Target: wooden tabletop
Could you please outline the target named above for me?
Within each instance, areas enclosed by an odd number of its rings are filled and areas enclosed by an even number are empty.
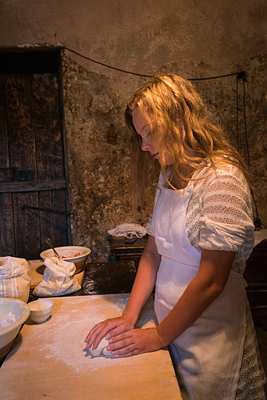
[[[0,376],[1,398],[10,400],[27,399],[33,398],[37,400],[45,398],[60,400],[86,399],[97,400],[132,400],[143,399],[160,400],[164,399],[173,400],[182,400],[177,381],[168,350],[164,349],[127,358],[118,358],[103,356],[93,358],[85,347],[84,339],[91,328],[97,323],[107,318],[119,316],[127,302],[129,294],[115,294],[108,295],[67,297],[51,298],[54,302],[54,309],[49,320],[42,324],[35,324],[29,319],[24,325],[17,339],[13,348],[2,365]],[[156,319],[151,298],[144,307],[138,322],[139,327],[154,327]]]

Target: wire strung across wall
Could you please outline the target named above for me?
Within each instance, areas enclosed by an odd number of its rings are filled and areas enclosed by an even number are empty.
[[[245,70],[240,72],[236,72],[222,75],[200,78],[187,78],[187,80],[192,81],[198,81],[211,80],[229,77],[232,76],[236,76],[236,124],[237,146],[237,150],[240,151],[239,144],[239,120],[238,116],[239,104],[239,99],[238,84],[241,79],[243,82],[243,107],[244,127],[245,145],[245,149],[247,160],[247,164],[249,168],[250,164],[250,156],[249,151],[247,131],[246,112],[246,74]],[[79,53],[65,46],[64,49],[73,53],[91,62],[113,70],[124,73],[132,75],[141,77],[152,78],[153,75],[142,74],[129,71],[115,67],[109,65],[95,60]],[[253,191],[252,195],[255,206],[256,217],[259,221],[258,211],[255,197]]]
[[[128,71],[123,69],[117,68],[106,64],[92,59],[77,52],[69,48],[65,47],[63,48],[81,57],[94,63],[105,67],[113,70],[137,76],[150,78],[153,76],[149,75],[141,74],[133,72]]]
[[[100,62],[88,57],[81,54],[67,47],[64,47],[64,49],[69,51],[79,56],[80,57],[92,62],[93,63],[103,66],[110,69],[128,74],[136,76],[151,78],[155,75],[150,75],[138,73],[126,70],[111,66],[107,64]],[[228,77],[237,75],[239,80],[244,74],[245,76],[245,72],[237,72],[233,73],[217,76],[202,78],[189,78],[186,80],[193,81],[197,81],[214,79]]]
[[[243,105],[244,125],[245,141],[246,145],[245,147],[248,167],[250,165],[250,161],[249,152],[247,132],[246,115],[246,89],[245,91],[246,73],[243,71],[240,72],[237,72],[209,77],[199,78],[188,78],[189,81],[198,81],[211,80],[229,77],[232,76],[236,76],[236,99],[237,118],[236,122],[237,138],[237,150],[240,151],[239,144],[239,125],[238,114],[239,104],[238,102],[239,98],[238,87],[238,83],[242,78],[243,84]],[[151,78],[153,77],[153,75],[141,74],[115,67],[109,65],[95,60],[89,57],[83,55],[78,52],[71,49],[65,46],[64,49],[73,53],[89,61],[105,67],[116,71],[136,76]]]

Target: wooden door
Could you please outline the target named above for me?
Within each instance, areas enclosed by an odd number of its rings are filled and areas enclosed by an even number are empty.
[[[67,187],[67,174],[64,155],[65,151],[63,121],[60,97],[60,87],[58,74],[49,73],[35,74],[24,74],[0,75],[0,257],[9,255],[29,259],[38,259],[40,252],[48,247],[45,241],[45,237],[50,237],[55,246],[70,245],[68,196]]]

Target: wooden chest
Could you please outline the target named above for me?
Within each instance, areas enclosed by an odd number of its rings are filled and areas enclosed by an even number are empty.
[[[135,238],[135,241],[131,242],[124,237],[107,236],[110,243],[110,257],[109,261],[134,261],[136,269],[137,269],[139,261],[147,241],[149,235],[147,235],[142,238]]]
[[[255,246],[251,255],[247,261],[246,271],[245,269],[244,277],[248,285],[247,290],[248,299],[250,304],[252,313],[254,320],[259,321],[264,329],[267,329],[267,238]]]

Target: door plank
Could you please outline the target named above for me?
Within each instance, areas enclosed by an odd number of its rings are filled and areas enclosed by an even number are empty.
[[[10,169],[4,170],[2,170],[3,168],[10,167],[8,149],[7,123],[6,120],[5,97],[5,83],[2,77],[0,75],[0,182],[3,181],[10,181],[10,176],[11,172]]]
[[[60,116],[58,83],[54,76],[50,74],[46,74],[42,75],[35,75],[32,83],[33,109],[35,121],[35,128],[37,148],[37,168],[38,180],[60,179],[64,177],[64,159],[63,136],[62,124]]]
[[[23,182],[0,182],[0,193],[11,192],[15,192],[38,191],[58,189],[62,189],[67,187],[65,180],[54,180],[50,181],[38,181],[40,182],[33,181],[27,182],[29,181]]]
[[[58,121],[56,116],[37,116],[36,119],[35,125],[37,149],[37,172],[38,180],[47,180],[64,179],[64,171],[63,144],[62,129],[59,121]]]
[[[12,166],[16,166],[18,169],[12,175],[12,181],[21,181],[36,180],[35,138],[35,133],[33,127],[31,115],[31,106],[30,83],[27,79],[23,79],[20,77],[10,76],[6,78],[7,82],[6,86],[7,90],[6,94],[7,100],[7,118],[9,134],[9,140],[10,162]]]
[[[0,256],[8,256],[15,255],[15,247],[13,231],[13,218],[12,201],[11,194],[7,193],[2,193],[4,194],[0,194]]]
[[[69,235],[68,214],[67,197],[67,185],[65,167],[63,125],[59,99],[60,93],[57,74],[29,74],[23,75],[0,75],[0,169],[0,198],[2,208],[0,210],[0,220],[2,231],[0,252],[5,250],[11,255],[31,259],[38,259],[41,251],[47,247],[45,238],[50,236],[56,246],[68,245],[70,239]],[[60,214],[54,212],[32,209],[29,207],[44,208],[51,210],[64,212]],[[3,170],[4,166],[17,168]]]
[[[56,76],[52,74],[33,74],[32,85],[33,109],[34,115],[56,115],[60,118],[59,99],[58,80]]]
[[[68,235],[66,217],[62,214],[48,212],[44,211],[40,211],[40,234],[41,250],[44,250],[48,248],[45,238],[50,237],[55,247],[68,245]],[[66,211],[65,196],[65,190],[56,190],[48,192],[39,192],[39,206],[42,207],[60,211]]]
[[[38,207],[38,192],[32,192],[28,193],[13,193],[13,210],[14,216],[15,236],[16,256],[28,259],[35,259],[37,254],[39,254],[40,246],[40,235],[39,212],[35,210],[23,209],[23,205],[26,204],[34,207]]]

